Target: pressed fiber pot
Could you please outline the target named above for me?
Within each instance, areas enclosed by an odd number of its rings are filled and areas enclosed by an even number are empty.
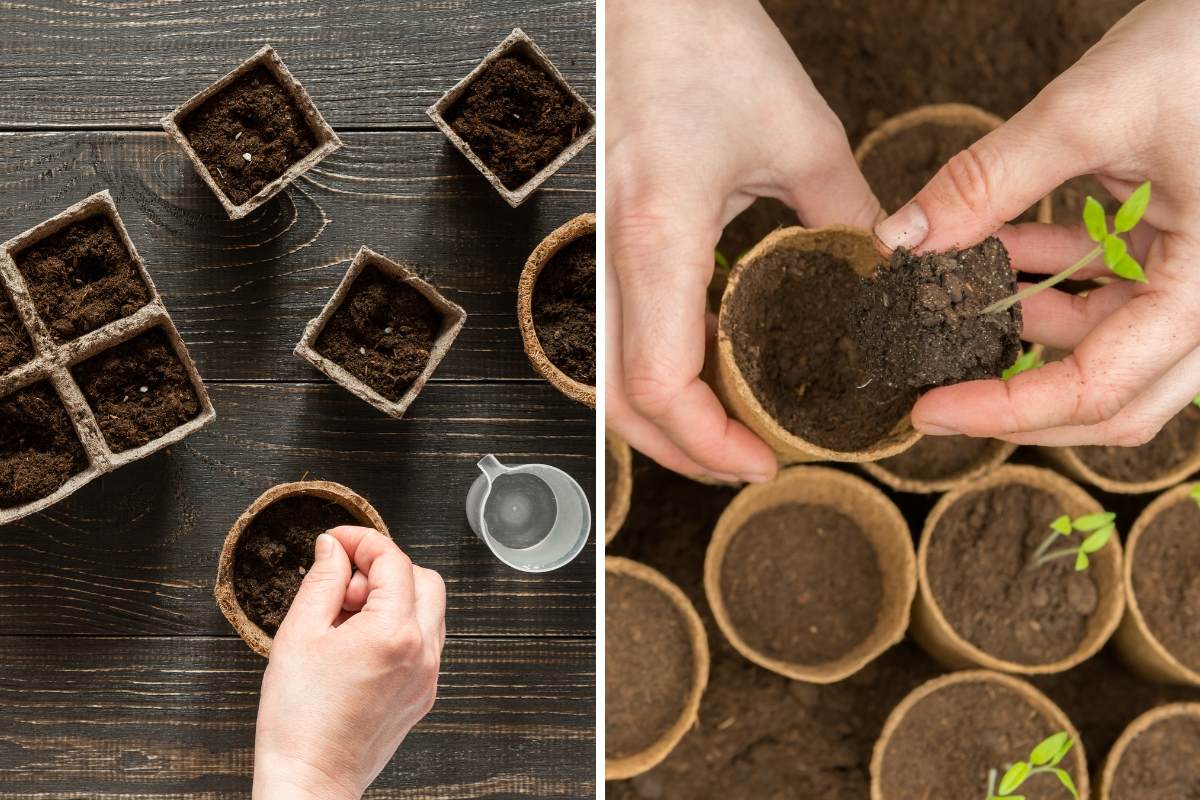
[[[521,274],[518,287],[518,321],[525,351],[534,369],[564,395],[591,408],[596,408],[596,387],[580,383],[567,375],[549,360],[540,343],[533,320],[532,304],[535,287],[542,270],[561,249],[573,241],[596,231],[596,214],[589,212],[572,219],[555,230],[545,238],[529,256]]]
[[[1127,726],[1110,750],[1098,779],[1100,800],[1110,800],[1122,760],[1128,753],[1130,747],[1137,738],[1158,724],[1180,718],[1189,718],[1200,725],[1200,703],[1172,703],[1151,710],[1141,715]],[[1192,764],[1195,768],[1200,769],[1200,765]],[[1147,792],[1146,797],[1152,796]]]
[[[1081,800],[1087,800],[1090,788],[1086,757],[1078,731],[1064,712],[1045,695],[1024,680],[985,670],[972,670],[952,673],[927,681],[912,692],[892,711],[874,748],[870,769],[871,777],[871,800],[908,800],[889,795],[882,784],[882,774],[888,749],[907,717],[919,703],[950,687],[974,684],[990,684],[1015,692],[1048,721],[1046,736],[1064,730],[1076,743],[1061,766],[1071,772]],[[970,735],[970,731],[962,731],[943,745],[950,748],[958,738]],[[937,798],[937,800],[973,800],[970,798]],[[938,760],[939,752],[929,753],[930,760]],[[1029,744],[1030,749],[1039,742],[1034,741]],[[996,768],[1002,769],[1007,765],[997,764]],[[1020,757],[1028,757],[1027,749]]]
[[[907,415],[877,442],[862,451],[835,451],[807,440],[787,430],[767,411],[756,397],[735,357],[733,341],[724,328],[730,306],[736,299],[739,283],[761,265],[764,256],[780,249],[804,251],[824,251],[847,263],[861,276],[870,276],[878,267],[880,260],[871,232],[847,226],[835,225],[820,229],[784,228],[771,233],[740,259],[731,272],[722,300],[718,326],[715,388],[729,412],[749,427],[772,448],[783,463],[819,461],[858,462],[874,461],[901,453],[913,445],[922,435],[913,428]]]
[[[615,467],[616,476],[606,476],[606,493],[605,543],[611,542],[623,525],[630,508],[633,482],[632,469],[632,455],[630,447],[622,438],[611,432],[606,431],[605,439],[606,453]],[[608,489],[608,479],[612,477],[612,488]],[[610,468],[606,458],[606,470]]]
[[[252,520],[267,507],[285,498],[303,495],[312,496],[335,502],[344,508],[363,525],[390,537],[390,532],[378,512],[363,498],[343,485],[327,481],[302,481],[278,485],[268,490],[252,503],[236,521],[228,533],[220,554],[214,596],[222,613],[239,635],[253,651],[264,657],[269,657],[273,639],[248,617],[238,602],[234,586],[234,565],[237,548],[241,538]]]
[[[884,494],[864,480],[848,473],[825,467],[805,466],[786,469],[770,482],[748,486],[739,493],[721,515],[708,546],[704,569],[705,592],[719,628],[740,653],[759,665],[790,678],[813,683],[833,683],[854,674],[904,637],[916,588],[916,570],[911,535],[902,513]],[[733,622],[721,585],[722,568],[730,545],[744,525],[758,513],[779,505],[796,504],[829,506],[855,522],[874,549],[882,576],[883,589],[879,616],[868,636],[843,655],[825,663],[807,664],[791,663],[761,652],[748,644]]]
[[[605,561],[606,574],[621,575],[644,583],[661,593],[677,611],[685,627],[691,648],[692,668],[688,690],[679,716],[659,738],[638,752],[617,758],[605,758],[605,780],[622,780],[644,773],[665,759],[696,721],[701,699],[708,682],[710,663],[710,655],[704,626],[697,612],[682,590],[655,569],[623,557],[606,556]]]
[[[860,466],[872,477],[896,491],[919,494],[943,493],[959,488],[983,477],[1006,462],[1017,449],[1017,445],[999,440],[990,440],[986,450],[963,469],[939,479],[927,479],[906,476],[895,470],[885,461],[864,463]],[[919,449],[936,437],[924,437],[902,456],[917,457]]]
[[[984,651],[960,635],[948,622],[931,589],[928,568],[930,542],[947,511],[957,502],[970,494],[1009,484],[1020,484],[1044,491],[1056,498],[1071,518],[1102,511],[1100,504],[1073,482],[1049,470],[1029,466],[1005,465],[979,480],[943,496],[931,511],[926,521],[918,550],[918,589],[910,632],[915,640],[934,658],[952,669],[977,667],[1009,673],[1030,675],[1062,672],[1079,664],[1096,654],[1113,634],[1119,624],[1124,607],[1124,596],[1121,586],[1121,550],[1118,536],[1114,535],[1102,550],[1092,556],[1091,570],[1098,586],[1097,608],[1089,619],[1086,634],[1073,653],[1064,658],[1046,664],[1024,664],[998,658]]]
[[[1200,470],[1200,437],[1198,437],[1192,452],[1186,460],[1170,471],[1154,479],[1138,481],[1126,481],[1110,478],[1100,474],[1090,467],[1079,457],[1077,449],[1072,447],[1052,448],[1043,448],[1046,457],[1057,467],[1076,480],[1096,487],[1103,491],[1115,494],[1142,494],[1162,491],[1179,483]]]

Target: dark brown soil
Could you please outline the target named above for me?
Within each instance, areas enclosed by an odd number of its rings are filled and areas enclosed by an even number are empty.
[[[0,508],[14,508],[50,495],[87,466],[86,455],[65,408],[49,382],[42,382],[0,398]]]
[[[1058,501],[1049,493],[1020,484],[1007,484],[964,496],[944,513],[929,544],[927,568],[931,591],[949,623],[958,634],[992,656],[1017,663],[1034,665],[1054,662],[1073,653],[1086,634],[1088,620],[1099,605],[1098,587],[1090,571],[1076,573],[1072,557],[1058,559],[1037,568],[1029,564],[1034,552],[1051,532],[1050,523],[1064,511]]]
[[[293,97],[268,68],[259,65],[209,99],[181,120],[180,127],[199,158],[222,190],[235,205],[243,204],[317,147],[317,139]]]
[[[96,355],[72,368],[72,373],[94,413],[109,446],[116,453],[142,446],[166,434],[200,414],[200,403],[187,372],[163,330],[152,329],[128,341]]]
[[[874,629],[882,611],[883,579],[877,555],[871,543],[854,520],[830,506],[792,503],[757,512],[732,537],[722,565],[720,587],[732,624],[750,647],[768,656],[791,663],[809,665],[827,663],[842,657],[864,641]]]
[[[680,717],[687,700],[695,662],[685,620],[667,596],[655,587],[627,575],[606,573],[606,628],[605,660],[606,704],[606,758],[613,759],[637,754],[660,739]]]
[[[877,465],[897,476],[916,480],[933,481],[953,478],[976,466],[990,454],[995,444],[994,440],[962,436],[924,436],[911,448],[900,455],[881,460]]]
[[[1003,244],[994,236],[966,250],[916,256],[899,249],[866,285],[853,311],[856,340],[865,355],[866,367],[872,377],[891,386],[927,387],[978,379],[997,377],[1021,355],[1021,311],[1019,305],[1000,313],[983,315],[979,312],[992,303],[1016,292],[1016,277]]]
[[[509,190],[518,189],[549,164],[592,125],[592,116],[586,107],[565,90],[524,53],[517,51],[496,60],[481,72],[445,114],[446,121]]]
[[[31,339],[22,321],[10,301],[6,291],[0,286],[0,375],[31,360],[34,355]]]
[[[862,450],[872,446],[894,429],[911,409],[917,392],[889,388],[867,376],[865,360],[851,334],[851,310],[861,289],[861,281],[846,263],[826,253],[777,250],[763,257],[751,272],[744,273],[721,321],[732,343],[734,356],[757,400],[785,429],[815,444],[838,451]]]
[[[606,446],[605,453],[605,507],[610,513],[615,494],[615,489],[617,481],[619,468],[616,460]]]
[[[150,292],[139,272],[137,265],[110,219],[98,214],[70,225],[16,254],[13,259],[25,280],[38,313],[47,324],[54,341],[60,344],[83,335],[118,319],[131,315],[151,300]]]
[[[1150,630],[1171,653],[1190,669],[1200,672],[1200,573],[1196,570],[1200,562],[1200,507],[1189,499],[1172,506],[1159,514],[1152,525],[1144,531],[1137,546],[1133,574],[1134,592]]]
[[[585,385],[596,385],[595,355],[596,347],[596,236],[589,234],[571,242],[554,255],[542,270],[535,285],[532,301],[533,322],[540,343],[548,359],[568,376]]]
[[[323,356],[338,364],[391,402],[399,401],[426,368],[443,323],[443,315],[421,292],[404,282],[388,276],[369,263],[360,274],[316,341],[315,349]]]
[[[1178,468],[1195,455],[1200,446],[1200,410],[1190,403],[1187,408],[1167,423],[1152,440],[1138,447],[1095,446],[1080,446],[1072,449],[1084,464],[1103,477],[1122,482],[1141,482],[1156,479]]]
[[[1127,747],[1116,770],[1109,792],[1110,800],[1200,800],[1200,719],[1184,716],[1176,716],[1159,721],[1138,735]]]
[[[249,523],[236,548],[233,567],[233,582],[236,599],[248,617],[268,634],[274,635],[285,616],[306,573],[313,566],[315,541],[320,534],[338,526],[361,524],[356,517],[338,503],[320,497],[300,495],[284,498],[266,507]]]

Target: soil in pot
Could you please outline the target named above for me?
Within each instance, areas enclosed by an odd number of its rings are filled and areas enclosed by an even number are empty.
[[[1136,736],[1125,749],[1108,790],[1109,800],[1194,800],[1200,796],[1200,720],[1188,715],[1176,715],[1159,720]]]
[[[280,499],[260,511],[247,526],[239,541],[234,555],[233,582],[236,599],[248,618],[270,635],[274,635],[285,616],[306,573],[313,565],[315,541],[320,534],[339,526],[361,524],[355,516],[336,502],[310,495],[295,495]]]
[[[1200,562],[1200,507],[1189,498],[1159,513],[1138,539],[1132,569],[1133,589],[1147,626],[1160,643],[1185,666],[1194,671],[1200,671],[1200,574],[1196,571]]]
[[[1051,531],[1049,524],[1064,512],[1058,500],[1048,492],[1013,482],[965,495],[945,511],[928,544],[927,573],[930,590],[950,625],[960,636],[997,659],[1028,665],[1051,663],[1072,655],[1086,636],[1088,621],[1099,604],[1099,590],[1091,571],[1075,572],[1073,558],[1060,558],[1038,567],[1029,565],[1033,555]]]
[[[391,402],[399,401],[426,369],[444,320],[443,315],[425,295],[405,282],[389,277],[374,265],[367,264],[317,339],[315,349],[324,357],[336,363]]]
[[[795,664],[814,665],[839,659],[864,641],[876,627],[883,600],[883,577],[875,550],[856,522],[836,509],[823,505],[791,503],[756,512],[732,537],[721,566],[720,588],[731,622],[748,646],[770,657]]]
[[[243,204],[316,148],[317,139],[292,95],[266,66],[256,66],[212,96],[183,119],[180,128],[201,161],[229,199],[236,205]]]
[[[992,439],[961,436],[925,436],[904,453],[879,461],[879,466],[900,477],[917,480],[932,481],[947,479],[960,474],[982,460],[994,445]]]
[[[590,386],[596,383],[595,351],[596,347],[596,238],[594,232],[573,240],[556,253],[542,269],[535,285],[532,301],[532,316],[539,343],[550,362],[575,381]]]
[[[163,329],[155,328],[100,353],[73,367],[71,371],[94,414],[107,443],[114,452],[123,452],[149,443],[199,415],[200,403],[188,373]]]
[[[444,115],[448,123],[507,189],[515,190],[530,180],[590,127],[591,115],[587,107],[568,92],[525,53],[517,49],[487,65],[470,84]]]
[[[30,337],[4,289],[0,287],[0,375],[31,360],[35,356]]]
[[[41,382],[0,398],[0,508],[13,508],[45,497],[53,493],[88,464],[85,452],[62,402],[49,382]]]
[[[1137,447],[1093,446],[1079,446],[1071,449],[1083,464],[1102,477],[1121,482],[1137,483],[1155,480],[1180,467],[1195,455],[1200,445],[1200,408],[1190,405],[1170,420],[1156,436],[1147,443]]]
[[[46,323],[54,341],[60,344],[83,335],[118,319],[131,315],[150,301],[150,292],[139,271],[136,261],[126,247],[112,221],[106,215],[98,214],[69,225],[14,255],[14,260],[25,281],[38,313]]]
[[[864,355],[851,334],[851,312],[862,283],[848,263],[824,252],[778,249],[762,256],[751,271],[744,272],[720,321],[732,344],[734,356],[749,387],[762,406],[786,430],[821,447],[841,452],[867,449],[893,430],[909,411],[917,395],[914,389],[894,389],[868,377]]]

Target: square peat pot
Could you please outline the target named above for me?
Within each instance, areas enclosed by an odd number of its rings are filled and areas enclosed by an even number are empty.
[[[466,321],[466,312],[408,269],[364,246],[359,250],[338,287],[318,317],[309,322],[294,353],[359,398],[394,418],[401,418],[442,361]],[[379,331],[368,328],[383,319],[391,321]]]
[[[182,106],[162,118],[161,124],[172,139],[183,149],[198,174],[218,198],[231,220],[241,219],[279,193],[295,179],[342,146],[342,142],[318,110],[308,94],[268,44],[236,68],[185,102]],[[244,110],[248,107],[259,113],[247,117]],[[235,114],[233,99],[238,100]]]
[[[0,245],[0,296],[8,298],[32,345],[34,358],[9,371],[0,370],[0,526],[54,505],[95,478],[179,441],[216,417],[201,379],[119,215],[110,193],[105,190]],[[138,439],[113,435],[114,427],[130,429],[144,419],[154,419]],[[31,440],[18,432],[23,427],[35,432],[39,450],[18,449],[14,442]],[[120,358],[137,345],[147,345],[139,363]],[[98,304],[82,303],[74,292],[105,301]],[[174,381],[172,393],[160,395],[161,383]],[[130,393],[117,395],[124,382],[130,384]]]
[[[517,27],[467,75],[441,97],[426,113],[453,144],[486,178],[511,207],[517,207],[539,188],[545,181],[581,151],[594,139],[596,132],[596,113],[567,81],[548,57],[527,34]],[[478,79],[500,82],[504,79],[493,71],[493,66],[502,59],[514,58],[526,66],[532,66],[541,76],[529,72],[526,77],[550,82],[560,89],[564,113],[568,118],[577,117],[567,142],[552,155],[548,153],[533,162],[537,166],[513,171],[524,176],[520,181],[505,181],[497,171],[501,167],[488,161],[494,156],[481,145],[476,149],[468,140],[472,136],[462,115]],[[519,124],[521,117],[505,105],[505,119],[478,119],[477,128],[502,129],[501,123]],[[523,93],[505,87],[503,103],[518,103]]]

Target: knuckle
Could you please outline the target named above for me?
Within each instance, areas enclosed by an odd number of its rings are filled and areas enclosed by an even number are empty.
[[[626,374],[625,385],[625,395],[627,403],[636,412],[648,418],[658,418],[664,414],[681,391],[683,387],[667,381],[651,373],[645,374]]]
[[[1085,392],[1079,407],[1080,411],[1076,424],[1098,424],[1112,419],[1118,415],[1125,406],[1126,402],[1124,395],[1120,390],[1112,386],[1095,386]]]
[[[941,187],[951,200],[964,206],[972,213],[978,215],[986,215],[992,206],[991,187],[999,168],[999,159],[994,156],[990,147],[980,141],[959,152],[944,165],[941,172],[942,178]]]
[[[1147,444],[1157,435],[1161,426],[1146,422],[1134,422],[1122,426],[1116,430],[1111,443],[1120,447],[1137,447]]]

